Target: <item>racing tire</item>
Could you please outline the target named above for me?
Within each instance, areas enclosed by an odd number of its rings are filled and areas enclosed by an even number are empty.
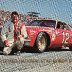
[[[36,49],[36,53],[37,52],[41,53],[45,51],[45,50],[48,46],[48,39],[46,35],[46,33],[42,32],[38,34],[35,45]]]
[[[69,46],[69,50],[72,51],[72,46]]]

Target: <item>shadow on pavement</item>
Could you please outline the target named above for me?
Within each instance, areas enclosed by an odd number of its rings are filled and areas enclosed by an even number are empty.
[[[39,52],[35,52],[34,48],[32,47],[25,46],[25,48],[24,46],[21,50],[21,53],[25,53],[23,52],[30,53],[37,53]],[[47,49],[43,52],[54,52],[67,51],[71,51],[69,49],[65,49],[57,48],[50,48],[48,49]],[[2,49],[4,48],[0,48],[0,55],[3,55]],[[9,55],[14,55],[14,53],[12,53]],[[15,51],[16,51],[16,50],[15,49]]]
[[[69,49],[65,49],[57,48],[50,48],[48,49],[47,49],[43,52],[46,52],[55,51],[53,52],[57,51],[55,52],[62,51],[71,51]],[[22,52],[33,53],[37,53],[33,50],[35,49],[30,47],[25,47],[20,51]]]
[[[58,51],[56,52],[61,51],[71,51],[68,49],[48,49],[44,51],[46,52],[53,51]]]

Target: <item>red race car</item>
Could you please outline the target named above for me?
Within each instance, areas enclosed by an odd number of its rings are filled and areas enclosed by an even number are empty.
[[[26,26],[27,30],[27,32],[29,37],[28,41],[27,38],[24,45],[26,45],[36,49],[36,51],[41,52],[45,51],[46,48],[62,48],[64,45],[64,47],[68,47],[72,50],[71,46],[72,48],[72,27],[64,22],[56,20],[49,19],[45,19],[43,20],[34,20],[31,22]]]

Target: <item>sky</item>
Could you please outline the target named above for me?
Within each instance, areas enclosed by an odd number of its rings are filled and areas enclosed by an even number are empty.
[[[0,9],[3,10],[10,11],[10,12],[14,11],[18,11],[18,12],[23,14],[27,14],[27,12],[31,12],[31,11],[40,13],[40,15],[39,16],[47,18],[58,19],[56,20],[61,20],[67,23],[72,24],[72,0],[0,0]]]

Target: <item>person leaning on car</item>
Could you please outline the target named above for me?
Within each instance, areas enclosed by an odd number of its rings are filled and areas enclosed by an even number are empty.
[[[5,23],[2,29],[1,34],[2,41],[4,42],[5,46],[3,50],[3,53],[6,54],[10,54],[11,51],[14,46],[18,46],[16,47],[20,50],[22,47],[24,43],[24,38],[28,37],[27,36],[26,28],[24,24],[19,20],[19,16],[17,12],[15,11],[14,10],[11,14],[11,19],[8,20],[7,23]]]

